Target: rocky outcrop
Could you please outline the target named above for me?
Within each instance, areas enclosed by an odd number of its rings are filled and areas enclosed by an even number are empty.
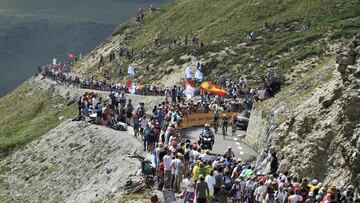
[[[262,103],[257,103],[251,116],[248,130],[245,141],[257,149],[260,155],[257,160],[257,165],[261,170],[270,171],[270,151],[275,150],[279,158],[279,171],[288,171],[293,175],[302,177],[307,176],[319,178],[327,183],[334,183],[341,186],[351,183],[357,186],[360,185],[360,94],[360,66],[359,61],[354,61],[353,65],[346,65],[346,71],[339,70],[334,58],[330,58],[326,65],[319,68],[307,77],[294,85],[286,88],[277,96]],[[353,57],[358,60],[357,54]]]
[[[106,127],[91,125],[85,122],[76,122],[66,121],[45,135],[40,139],[28,144],[24,149],[16,151],[14,154],[8,157],[0,163],[0,168],[2,172],[0,179],[1,188],[0,186],[1,202],[90,202],[98,200],[105,201],[118,202],[122,195],[120,189],[130,177],[135,175],[140,166],[140,161],[135,158],[131,158],[132,155],[143,155],[140,141],[132,136],[124,132],[115,131]]]

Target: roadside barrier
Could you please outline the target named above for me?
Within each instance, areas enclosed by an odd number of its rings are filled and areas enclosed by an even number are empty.
[[[180,125],[182,128],[186,128],[198,126],[202,126],[208,123],[209,124],[213,124],[213,113],[194,113],[196,114],[192,114],[184,115],[182,118],[182,122],[181,120]],[[237,112],[228,112],[223,114],[226,114],[230,122],[231,117]],[[219,118],[220,120],[222,119],[222,115],[221,113]]]

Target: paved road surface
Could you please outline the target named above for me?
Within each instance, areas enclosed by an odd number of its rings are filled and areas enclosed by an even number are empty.
[[[246,161],[250,159],[252,157],[256,157],[257,155],[256,151],[241,141],[242,139],[245,135],[245,131],[242,131],[238,130],[236,134],[236,136],[231,136],[231,127],[229,126],[227,134],[228,134],[224,140],[222,133],[220,133],[221,129],[219,130],[217,134],[216,135],[213,128],[211,128],[211,129],[215,135],[215,141],[212,152],[222,154],[227,150],[227,146],[231,146],[233,151],[234,151],[236,157],[241,159],[242,161]],[[203,128],[198,127],[196,128],[190,128],[182,130],[182,132],[183,138],[187,138],[193,141],[199,139],[199,136]]]

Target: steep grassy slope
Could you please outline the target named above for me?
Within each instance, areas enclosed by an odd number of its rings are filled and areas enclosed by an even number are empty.
[[[0,156],[6,155],[13,150],[15,150],[33,140],[44,134],[55,127],[61,122],[60,117],[67,118],[75,114],[75,105],[73,104],[66,105],[65,99],[60,96],[54,95],[53,91],[49,89],[39,89],[39,84],[33,84],[34,80],[30,79],[10,94],[0,100],[0,107],[2,114],[0,118]]]
[[[125,59],[118,60],[111,64],[106,64],[113,78],[121,80],[126,76],[126,66],[131,63],[138,65],[139,73],[143,73],[144,67],[148,66],[153,67],[153,77],[142,77],[139,82],[148,82],[152,80],[161,78],[177,69],[194,61],[203,61],[206,67],[205,71],[210,78],[227,71],[232,78],[245,74],[251,79],[257,74],[261,74],[270,70],[274,71],[285,77],[286,73],[294,71],[292,67],[307,58],[315,56],[323,57],[329,48],[325,39],[332,40],[351,37],[359,31],[360,25],[360,1],[348,0],[344,1],[336,0],[327,0],[313,1],[309,0],[279,1],[260,0],[254,1],[237,0],[213,1],[201,0],[197,1],[185,0],[166,4],[158,12],[145,14],[145,19],[139,29],[133,20],[120,25],[109,40],[91,54],[92,63],[79,64],[84,73],[90,73],[99,72],[96,63],[100,53],[106,56],[110,50],[118,50],[120,45],[124,45],[135,51],[135,56],[143,49],[148,49],[153,46],[155,37],[161,42],[161,46],[156,48],[156,56],[140,59],[139,54],[135,60],[129,61]],[[204,43],[204,47],[189,46],[179,45],[169,51],[166,47],[169,39],[179,39],[182,43],[187,35],[190,39],[192,33],[196,33]],[[261,30],[265,22],[272,24],[273,20],[277,25],[278,31]],[[196,59],[182,58],[195,50],[199,55]],[[250,32],[256,32],[258,37],[254,40],[247,39]],[[255,60],[256,56],[263,56],[263,62],[258,64]],[[272,63],[271,69],[263,66],[268,62]],[[289,24],[290,29],[284,29],[284,22]],[[217,57],[216,53],[220,53],[225,50],[221,57]],[[106,46],[106,50],[100,48]]]

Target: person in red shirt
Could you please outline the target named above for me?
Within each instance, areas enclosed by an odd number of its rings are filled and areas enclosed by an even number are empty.
[[[158,181],[160,182],[158,182],[159,190],[161,190],[164,184],[164,174],[165,176],[164,171],[164,162],[161,162],[159,165],[159,171],[158,173],[159,177]]]

